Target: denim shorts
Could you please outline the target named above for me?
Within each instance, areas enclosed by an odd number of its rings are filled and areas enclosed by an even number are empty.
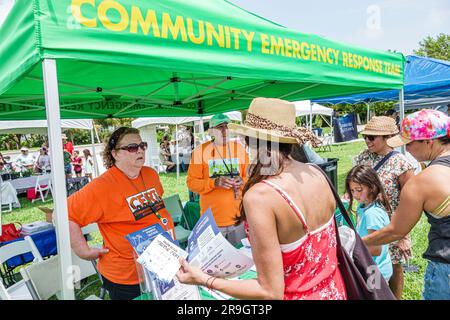
[[[72,170],[71,164],[65,164],[64,166],[64,170],[66,174],[71,174]]]
[[[450,300],[450,264],[437,262],[433,261],[428,261],[428,265],[425,273],[424,284],[423,298],[426,300]]]

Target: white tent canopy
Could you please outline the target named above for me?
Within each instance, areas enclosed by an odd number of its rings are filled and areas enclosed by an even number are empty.
[[[26,120],[24,121],[0,121],[0,134],[37,134],[46,135],[48,125],[46,120]],[[79,120],[61,120],[61,128],[63,131],[69,129],[80,129],[93,130],[93,123],[91,119],[81,119]]]
[[[132,122],[132,127],[136,128],[140,128],[149,125],[160,124],[179,125],[183,124],[197,121],[202,120],[208,120],[213,116],[207,116],[203,117],[151,117],[139,118],[133,121]],[[231,120],[238,121],[242,121],[242,116],[241,112],[237,111],[233,111],[225,113]]]
[[[0,134],[36,134],[47,135],[48,125],[47,120],[25,120],[23,121],[0,121]],[[97,138],[97,140],[100,141],[94,126],[92,119],[78,119],[76,120],[61,120],[61,130],[64,131],[68,129],[79,129],[90,130],[91,134],[92,153],[93,157],[94,165],[94,177],[99,175],[98,160],[96,156],[94,131]]]
[[[407,100],[405,100],[404,103],[405,110],[428,108],[436,109],[434,108],[438,108],[441,112],[443,109],[445,113],[447,110],[447,104],[450,104],[450,97],[441,97],[439,98],[427,98],[412,100],[413,99]],[[399,111],[400,109],[399,103],[396,103],[396,110]]]
[[[302,101],[298,101],[294,102],[296,110],[296,115],[297,117],[302,116],[306,116],[311,114],[316,115],[321,115],[330,116],[330,118],[333,114],[333,109],[316,103],[311,103],[311,101],[309,100],[304,100]]]
[[[334,110],[332,108],[326,107],[317,103],[313,103],[309,100],[298,101],[294,102],[296,111],[296,117],[309,116],[309,128],[312,129],[312,115],[318,115],[323,118],[326,123],[332,128],[332,119]],[[331,121],[329,122],[322,116],[327,116],[331,117]]]
[[[159,147],[157,143],[156,132],[156,126],[162,124],[177,125],[176,132],[178,132],[178,125],[194,122],[194,135],[199,134],[204,136],[204,130],[203,121],[211,119],[213,115],[202,117],[199,116],[195,117],[146,117],[137,119],[131,122],[132,127],[140,129],[142,139],[148,143],[148,147],[146,157],[146,164],[155,168],[159,168],[160,164],[159,155]],[[232,120],[242,122],[242,114],[238,110],[224,113],[226,115]],[[180,163],[178,147],[178,142],[177,144],[176,159],[175,163],[179,164]],[[187,162],[190,161],[190,154],[188,155],[184,155],[183,161]],[[179,177],[179,167],[177,164],[177,180]]]

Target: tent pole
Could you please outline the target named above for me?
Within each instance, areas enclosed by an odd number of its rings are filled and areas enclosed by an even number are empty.
[[[367,105],[367,117],[366,124],[370,119],[370,103],[366,103]]]
[[[177,182],[179,178],[179,150],[178,133],[178,126],[176,123],[176,132],[175,136],[176,142],[176,160],[177,176]]]
[[[312,130],[312,115],[313,117],[312,110],[312,104],[310,101],[310,130]]]
[[[101,141],[98,135],[98,133],[95,127],[95,123],[93,121],[93,127],[95,134],[98,143],[101,143]],[[99,167],[98,166],[98,162],[96,156],[93,158],[95,158],[94,162],[98,175],[100,175]]]
[[[71,250],[67,202],[66,183],[64,171],[63,152],[63,148],[61,134],[61,125],[56,62],[54,59],[44,59],[42,63],[46,110],[48,129],[49,144],[51,152],[51,157],[52,169],[51,171],[52,193],[54,205],[58,254],[60,258],[60,274],[62,287],[61,290],[63,300],[74,300],[74,279]]]
[[[401,124],[403,120],[405,115],[404,104],[404,88],[400,89],[399,94],[400,117],[400,124]],[[402,155],[403,154],[405,154],[405,148],[404,144],[401,148]]]
[[[94,130],[94,124],[92,123],[93,128],[91,130],[91,141],[92,145],[93,157],[94,165],[95,177],[98,177],[99,175],[99,170],[96,155],[95,143]]]

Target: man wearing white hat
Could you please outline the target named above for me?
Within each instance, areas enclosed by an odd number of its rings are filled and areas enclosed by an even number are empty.
[[[16,159],[15,162],[16,167],[21,171],[25,169],[31,169],[34,167],[35,159],[33,155],[29,153],[29,149],[25,146],[20,149],[21,153]]]

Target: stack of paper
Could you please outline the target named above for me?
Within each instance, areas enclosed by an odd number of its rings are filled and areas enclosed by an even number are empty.
[[[50,229],[54,226],[50,223],[42,221],[37,221],[35,222],[34,222],[22,225],[21,235],[24,236]]]

